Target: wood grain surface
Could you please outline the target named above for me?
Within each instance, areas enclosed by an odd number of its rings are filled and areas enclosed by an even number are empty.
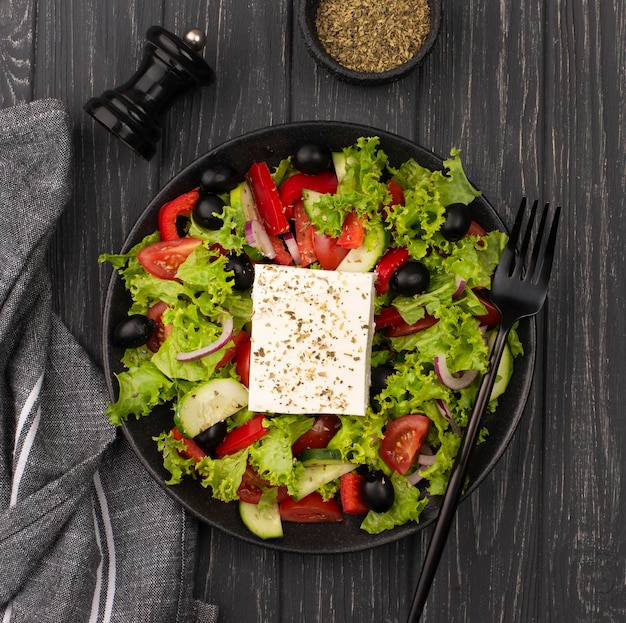
[[[626,383],[622,380],[626,357],[625,285],[626,5],[622,0],[487,0],[445,1],[440,36],[422,67],[399,82],[372,88],[344,84],[317,67],[305,48],[297,26],[297,0],[124,1],[0,0],[0,108],[51,96],[65,102],[74,122],[75,193],[61,220],[49,254],[58,313],[96,361],[100,359],[100,319],[109,270],[97,264],[97,255],[119,249],[133,222],[162,184],[208,148],[250,130],[289,121],[324,119],[353,121],[399,133],[444,156],[457,145],[469,176],[509,224],[522,195],[563,205],[564,213],[549,300],[539,320],[539,354],[534,387],[522,422],[506,454],[472,497],[461,506],[423,618],[424,623],[617,623],[626,620],[626,468]],[[198,595],[220,606],[224,623],[400,623],[405,621],[430,531],[380,548],[354,554],[319,556],[285,554],[246,544],[204,526],[196,588]],[[147,163],[94,124],[81,108],[90,97],[127,80],[139,64],[147,27],[157,23],[180,35],[195,25],[207,31],[206,59],[217,72],[214,85],[181,98],[166,117],[156,158]]]

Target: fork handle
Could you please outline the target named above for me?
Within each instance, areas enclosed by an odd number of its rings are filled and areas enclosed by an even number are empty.
[[[488,370],[481,382],[474,407],[471,414],[457,454],[451,475],[425,557],[407,623],[417,623],[421,615],[445,545],[462,492],[470,459],[480,430],[482,417],[489,401],[510,328],[503,325],[498,332],[490,356]]]

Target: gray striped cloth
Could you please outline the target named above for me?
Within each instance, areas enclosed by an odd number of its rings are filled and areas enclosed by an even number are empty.
[[[103,416],[107,395],[102,375],[51,309],[51,289],[45,266],[48,241],[71,192],[72,152],[70,120],[63,105],[55,100],[44,100],[0,111],[0,623],[44,622],[69,623],[217,622],[217,609],[192,598],[197,534],[197,524],[149,477],[123,439]]]

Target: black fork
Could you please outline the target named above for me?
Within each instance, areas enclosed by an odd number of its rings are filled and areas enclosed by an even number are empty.
[[[547,294],[555,247],[560,207],[555,208],[547,238],[544,242],[548,219],[549,203],[544,206],[537,232],[533,233],[538,204],[534,201],[522,241],[520,235],[526,209],[526,198],[523,198],[507,244],[495,273],[491,290],[492,300],[501,313],[502,321],[490,355],[488,370],[482,380],[474,407],[461,443],[438,517],[424,561],[407,623],[417,623],[424,607],[461,496],[469,462],[481,425],[481,420],[494,385],[500,360],[510,331],[514,324],[522,318],[534,315],[542,308]]]

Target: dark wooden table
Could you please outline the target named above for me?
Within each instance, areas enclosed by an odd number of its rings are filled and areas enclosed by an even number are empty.
[[[177,171],[212,146],[250,130],[287,121],[330,119],[360,122],[401,134],[442,155],[458,145],[468,174],[509,223],[522,194],[561,204],[565,209],[549,301],[539,320],[539,355],[533,391],[522,422],[508,450],[489,477],[460,509],[423,618],[424,622],[616,622],[626,620],[626,490],[626,384],[623,376],[626,363],[626,222],[626,4],[621,0],[445,1],[441,34],[430,56],[418,71],[392,85],[364,88],[341,83],[317,67],[304,48],[296,22],[297,3],[286,0],[127,1],[0,0],[0,108],[49,96],[66,102],[75,126],[75,195],[60,221],[50,254],[58,312],[94,358],[100,359],[100,317],[109,271],[96,264],[99,253],[117,250],[150,197]],[[221,607],[223,622],[396,623],[405,620],[430,531],[374,550],[348,555],[308,556],[280,553],[243,543],[205,527],[196,587],[198,594]],[[158,23],[180,35],[194,25],[207,31],[206,59],[218,74],[215,84],[180,101],[168,115],[156,158],[143,161],[98,126],[81,109],[89,98],[128,79],[139,61],[147,28]]]

